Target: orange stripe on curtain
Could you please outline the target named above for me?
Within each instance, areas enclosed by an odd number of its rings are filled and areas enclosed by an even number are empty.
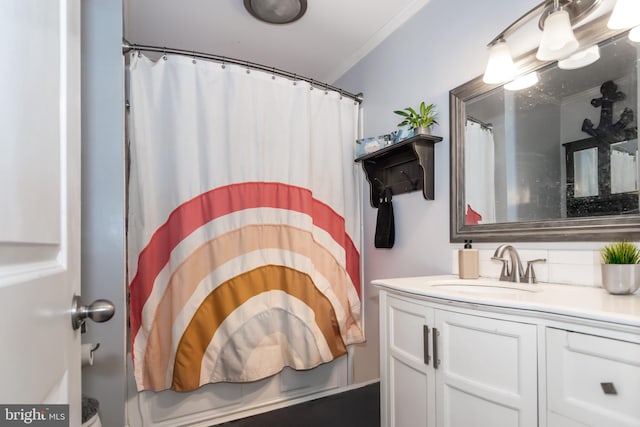
[[[192,390],[199,386],[200,366],[206,349],[217,329],[228,315],[254,295],[271,290],[281,290],[305,302],[315,312],[315,320],[325,338],[334,357],[338,357],[346,354],[346,347],[341,337],[337,319],[331,303],[315,286],[309,276],[289,268],[278,266],[264,266],[235,277],[215,289],[200,306],[182,337],[176,355],[171,389],[178,391]],[[163,389],[165,384],[160,384],[157,389]],[[150,389],[155,389],[153,384],[148,384]]]
[[[165,378],[172,352],[172,328],[181,310],[203,280],[226,262],[250,252],[270,248],[288,251],[308,257],[312,262],[315,270],[326,279],[342,306],[347,317],[345,324],[349,327],[357,328],[356,322],[351,315],[347,293],[347,288],[352,285],[346,281],[346,273],[332,255],[322,246],[313,240],[313,236],[309,232],[286,225],[251,225],[226,233],[208,241],[200,246],[184,261],[172,273],[167,286],[157,306],[155,317],[149,333],[145,350],[144,383],[154,390],[159,389],[159,385]]]

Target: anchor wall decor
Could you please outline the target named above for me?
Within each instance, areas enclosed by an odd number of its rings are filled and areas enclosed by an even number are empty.
[[[597,137],[607,137],[611,136],[618,140],[632,139],[637,137],[637,127],[625,129],[634,119],[634,114],[633,110],[627,107],[622,112],[619,120],[613,124],[613,103],[624,100],[627,96],[622,92],[617,90],[618,86],[614,82],[609,80],[602,84],[600,90],[602,97],[591,99],[591,105],[597,108],[601,107],[600,121],[597,128],[594,128],[593,123],[588,119],[584,119],[582,126],[582,130],[592,136]]]

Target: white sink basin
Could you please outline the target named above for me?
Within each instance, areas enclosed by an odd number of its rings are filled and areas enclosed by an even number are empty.
[[[517,284],[513,285],[505,283],[504,285],[497,282],[495,283],[489,283],[483,282],[475,283],[469,282],[465,283],[454,282],[450,283],[439,283],[431,285],[432,288],[440,288],[452,291],[458,292],[478,294],[497,294],[510,295],[522,293],[534,293],[540,291],[529,284]]]

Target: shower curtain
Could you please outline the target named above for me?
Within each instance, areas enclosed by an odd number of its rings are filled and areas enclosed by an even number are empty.
[[[590,149],[579,150],[574,153],[574,197],[585,197],[596,196],[599,194],[598,181],[598,148],[588,148]]]
[[[353,143],[357,136],[358,105],[340,94],[240,66],[210,62],[177,55],[166,55],[155,61],[138,52],[130,53],[130,167],[128,229],[128,265],[130,304],[130,325],[137,390],[193,390],[207,383],[253,381],[275,374],[286,366],[306,370],[346,354],[346,345],[364,341],[361,323],[360,280],[360,177],[353,160]]]
[[[467,120],[466,125],[465,138],[464,171],[465,183],[466,225],[481,223],[496,223],[495,194],[495,160],[493,131],[471,120]]]
[[[633,153],[612,149],[610,152],[611,158],[611,163],[610,167],[611,173],[611,194],[631,192],[638,190],[637,180],[638,178],[637,151]]]

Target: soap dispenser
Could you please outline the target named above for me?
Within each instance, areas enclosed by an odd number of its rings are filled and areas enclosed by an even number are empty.
[[[472,249],[472,240],[465,240],[464,249],[458,250],[459,264],[459,277],[462,279],[477,279],[479,276],[479,270],[478,249]]]

